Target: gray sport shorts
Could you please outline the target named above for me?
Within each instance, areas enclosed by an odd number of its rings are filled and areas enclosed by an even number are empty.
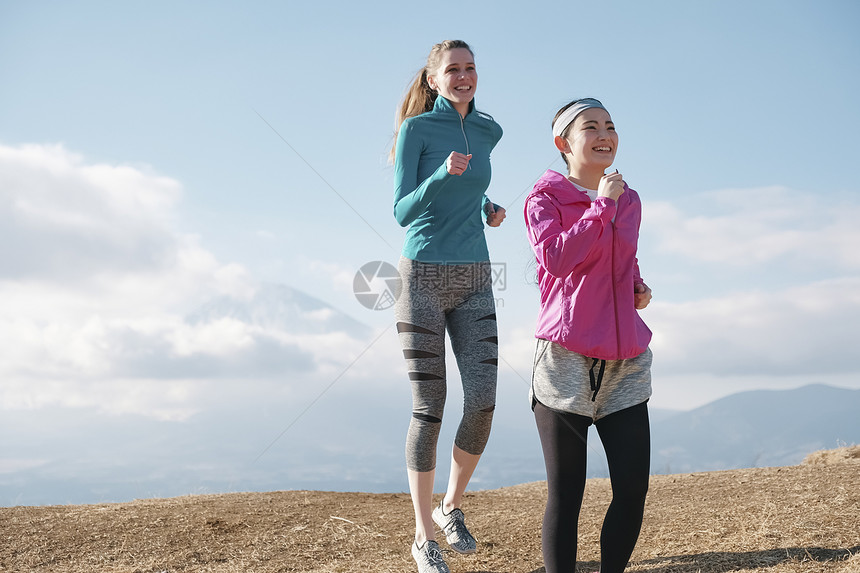
[[[652,354],[649,348],[634,358],[619,360],[607,360],[599,387],[596,392],[592,380],[599,377],[601,362],[569,350],[557,343],[542,339],[537,339],[530,396],[531,405],[536,400],[551,409],[586,416],[596,421],[610,414],[639,404],[648,400],[652,394],[651,381]]]

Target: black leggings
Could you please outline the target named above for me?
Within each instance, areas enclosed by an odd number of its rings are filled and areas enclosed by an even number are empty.
[[[650,469],[650,431],[646,402],[611,414],[594,422],[607,456],[612,492],[612,500],[606,514],[601,532],[601,573],[621,573],[627,565],[639,535],[642,522]],[[538,402],[533,409],[542,445],[547,474],[548,499],[543,522],[542,547],[546,573],[574,573],[576,564],[578,521],[586,482],[587,432],[593,420],[584,416],[551,410]]]

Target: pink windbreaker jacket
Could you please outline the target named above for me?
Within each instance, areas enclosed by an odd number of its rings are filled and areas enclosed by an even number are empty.
[[[536,256],[541,302],[535,337],[556,342],[570,350],[589,357],[607,360],[617,360],[635,357],[646,350],[651,338],[651,332],[640,317],[634,304],[634,285],[642,282],[636,256],[641,213],[641,204],[638,194],[627,186],[617,202],[600,196],[592,203],[588,196],[577,188],[562,174],[548,170],[537,182],[526,200],[524,212],[529,240]]]

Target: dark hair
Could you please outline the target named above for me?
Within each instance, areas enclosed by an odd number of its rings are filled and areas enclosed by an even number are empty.
[[[580,102],[584,99],[594,99],[592,98],[578,98],[568,103],[558,110],[554,117],[552,121],[551,127],[555,127],[554,126],[556,122],[563,112],[573,105]],[[568,135],[569,131],[573,125],[572,121],[565,129],[562,133],[561,136],[566,139]],[[564,161],[568,169],[570,168],[568,161],[564,153],[561,153],[562,158]]]
[[[421,69],[413,80],[397,112],[395,123],[394,141],[388,158],[393,162],[395,154],[397,136],[400,126],[405,119],[422,114],[432,109],[438,94],[431,89],[426,77],[433,74],[439,67],[442,54],[453,49],[462,48],[467,49],[474,56],[473,52],[467,43],[461,40],[446,40],[433,46],[428,56],[426,65]]]

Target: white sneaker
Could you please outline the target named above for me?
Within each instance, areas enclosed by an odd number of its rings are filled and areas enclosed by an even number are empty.
[[[458,508],[453,509],[449,514],[445,514],[442,507],[442,501],[440,505],[435,508],[432,513],[433,521],[442,529],[451,548],[455,551],[462,554],[474,554],[477,550],[477,546],[475,538],[471,535],[465,525],[465,518],[463,512]]]
[[[427,540],[420,549],[414,541],[411,550],[413,556],[418,566],[419,573],[451,573],[443,558],[442,553],[436,541]]]

